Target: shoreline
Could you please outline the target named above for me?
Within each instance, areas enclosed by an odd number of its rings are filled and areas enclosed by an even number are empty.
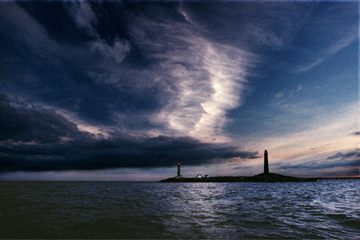
[[[253,176],[218,176],[214,177],[198,178],[174,177],[165,179],[160,181],[161,182],[315,182],[323,178],[301,178],[289,176],[285,176],[280,174],[272,173],[263,173]]]

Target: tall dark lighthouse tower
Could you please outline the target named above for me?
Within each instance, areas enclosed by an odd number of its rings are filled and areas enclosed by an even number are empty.
[[[180,170],[180,162],[178,162],[178,166],[177,177],[181,177]]]
[[[265,150],[264,155],[264,172],[265,174],[269,173],[268,159],[268,155],[267,150]]]

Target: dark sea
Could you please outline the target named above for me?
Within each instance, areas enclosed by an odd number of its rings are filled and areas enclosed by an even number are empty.
[[[67,239],[101,238],[120,239],[263,239],[360,239],[360,180],[323,180],[316,182],[288,183],[182,183],[126,182],[0,182],[0,238]]]

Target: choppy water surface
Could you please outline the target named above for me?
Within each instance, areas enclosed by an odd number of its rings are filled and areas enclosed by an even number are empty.
[[[133,238],[150,239],[173,238],[282,238],[302,239],[325,238],[360,239],[360,180],[326,180],[318,182],[298,183],[147,183],[125,182],[0,182],[0,238]]]

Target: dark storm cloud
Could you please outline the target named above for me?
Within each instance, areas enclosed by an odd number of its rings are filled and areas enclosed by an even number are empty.
[[[351,133],[351,135],[358,136],[360,136],[360,131],[356,132]]]
[[[52,110],[49,110],[33,106],[21,107],[17,107],[11,106],[9,99],[7,98],[5,94],[0,94],[0,141],[4,141],[11,140],[15,142],[29,142],[34,141],[40,143],[50,143],[59,142],[63,138],[76,138],[81,135],[77,128],[76,124],[70,122],[63,117]]]
[[[215,162],[224,162],[235,157],[240,158],[249,159],[258,158],[258,152],[251,152],[239,151],[234,147],[215,144],[203,143],[199,141],[188,137],[178,138],[159,136],[159,137],[140,140],[121,138],[120,137],[107,140],[96,140],[92,139],[82,140],[75,140],[64,143],[58,143],[43,145],[38,144],[30,145],[9,143],[0,145],[0,150],[3,156],[0,161],[1,172],[22,171],[51,171],[74,170],[92,170],[118,168],[141,168],[168,167],[179,161],[189,166],[200,165]]]
[[[33,96],[50,105],[76,112],[80,118],[103,124],[117,124],[115,113],[138,113],[147,114],[158,110],[167,99],[166,91],[168,87],[160,82],[154,82],[150,72],[145,69],[138,69],[141,65],[138,50],[129,39],[124,21],[125,14],[121,4],[110,6],[106,3],[100,4],[85,2],[65,2],[23,2],[19,3],[13,2],[2,3],[0,10],[0,30],[2,45],[0,69],[4,69],[3,74],[6,78],[1,79],[7,91],[16,94]],[[118,24],[109,29],[110,25]],[[133,61],[134,55],[137,61]]]
[[[360,149],[356,149],[356,150],[345,153],[338,152],[338,153],[334,155],[327,158],[328,159],[335,159],[346,160],[350,158],[355,158],[353,157],[360,159]]]
[[[289,169],[298,169],[317,170],[323,170],[340,167],[359,167],[360,165],[360,159],[354,159],[356,160],[340,161],[331,161],[318,163],[316,162],[310,162],[300,164],[292,165],[280,164],[279,163],[277,168],[286,170]],[[276,165],[278,165],[277,164],[273,164]]]
[[[202,143],[198,140],[188,137],[174,137],[160,136],[153,138],[135,138],[112,132],[112,138],[99,140],[92,134],[79,131],[76,125],[54,111],[30,105],[15,106],[5,95],[1,93],[0,98],[0,152],[1,156],[0,163],[0,171],[4,172],[11,171],[49,171],[72,170],[91,170],[117,168],[145,168],[170,166],[179,161],[187,165],[199,165],[217,161],[224,161],[234,158],[241,158],[248,159],[257,158],[257,152],[238,151],[235,147],[219,144]]]
[[[284,163],[276,164],[278,169],[284,169],[282,170],[292,169],[296,169],[319,170],[323,170],[341,167],[351,168],[352,167],[359,168],[360,166],[360,150],[356,148],[356,150],[348,152],[349,153],[342,153],[340,152],[332,156],[330,156],[324,161],[315,161],[291,165],[293,164],[288,164]]]

